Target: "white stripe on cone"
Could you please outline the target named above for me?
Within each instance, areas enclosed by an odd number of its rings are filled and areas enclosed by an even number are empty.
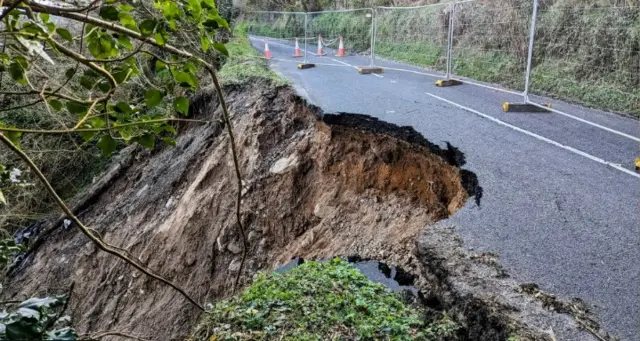
[[[264,52],[266,60],[267,59],[271,59],[272,57],[269,47],[268,42],[269,41],[265,39],[265,48]]]

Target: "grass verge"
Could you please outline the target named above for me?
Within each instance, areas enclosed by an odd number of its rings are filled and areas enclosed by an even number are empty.
[[[416,308],[405,305],[400,298],[382,285],[371,282],[347,262],[337,259],[328,262],[307,262],[285,273],[260,274],[251,286],[238,296],[218,303],[207,311],[191,337],[190,341],[253,340],[454,340],[458,326],[446,317],[431,325],[423,321],[421,312]]]
[[[261,80],[266,81],[275,86],[283,85],[287,82],[274,72],[269,69],[268,62],[261,57],[251,44],[247,36],[247,28],[246,24],[240,24],[235,27],[233,37],[226,45],[229,55],[228,59],[219,72],[219,76],[223,84],[237,84]]]

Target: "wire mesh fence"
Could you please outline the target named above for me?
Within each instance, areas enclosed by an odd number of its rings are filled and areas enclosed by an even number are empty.
[[[441,4],[407,7],[376,7],[375,12],[375,53],[377,57],[406,62],[422,66],[426,66],[446,72],[449,29],[449,18],[453,4]]]
[[[365,9],[343,10],[334,11],[312,12],[308,12],[308,35],[313,43],[312,44],[318,47],[319,51],[322,46],[323,52],[316,51],[317,54],[338,55],[341,41],[346,56],[355,54],[370,57],[372,49],[373,15],[373,11],[370,7]]]
[[[262,37],[266,37],[288,41],[293,41],[297,38],[301,40],[305,39],[305,21],[306,13],[300,12],[250,12],[245,15],[245,22],[247,25],[247,30],[248,34]]]
[[[492,2],[476,1],[454,4],[452,35],[452,52],[451,61],[453,74],[487,82],[498,83],[516,90],[524,90],[529,38],[529,28],[532,16],[531,6],[525,1],[511,1],[515,6],[499,6]]]
[[[563,2],[553,4],[541,3],[537,18],[533,52],[533,60],[531,78],[531,92],[539,94],[570,99],[588,105],[640,116],[640,7],[627,5],[623,2],[613,1],[595,6],[579,3],[568,6]]]
[[[287,12],[258,12],[249,16],[249,34],[292,41],[296,39],[309,43],[309,52],[334,55],[340,47],[341,39],[347,55],[366,55],[374,65],[376,57],[425,67],[445,73],[447,77],[464,77],[469,80],[498,84],[523,93],[523,101],[527,102],[529,93],[555,97],[599,108],[640,116],[640,6],[632,2],[615,0],[587,1],[558,0],[554,1],[524,0],[506,0],[500,3],[481,0],[465,0],[428,5],[407,7],[382,7],[305,13]]]

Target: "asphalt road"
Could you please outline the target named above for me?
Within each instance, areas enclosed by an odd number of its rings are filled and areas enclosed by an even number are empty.
[[[288,79],[301,94],[327,112],[346,112],[367,114],[394,124],[412,126],[429,140],[442,146],[449,142],[465,153],[467,164],[463,167],[476,173],[484,191],[480,207],[472,201],[443,224],[454,224],[468,247],[478,252],[490,251],[499,253],[502,263],[517,281],[537,283],[545,290],[564,298],[580,297],[590,304],[601,320],[603,329],[624,340],[640,341],[640,178],[631,169],[634,159],[640,155],[639,147],[640,125],[636,120],[535,96],[536,101],[553,103],[553,107],[571,115],[503,113],[501,109],[502,101],[521,102],[521,96],[473,85],[439,88],[434,85],[436,78],[422,74],[430,71],[397,63],[377,61],[378,66],[407,69],[407,71],[385,70],[384,75],[360,75],[354,67],[369,64],[368,59],[360,56],[336,57],[319,57],[309,53],[309,61],[318,64],[315,69],[297,70],[292,48],[283,42],[271,41],[272,68]],[[261,51],[264,47],[262,40],[252,38],[253,45]]]

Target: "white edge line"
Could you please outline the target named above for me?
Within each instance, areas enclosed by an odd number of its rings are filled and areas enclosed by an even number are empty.
[[[599,128],[604,130],[635,141],[640,143],[640,139],[633,136],[601,125],[581,118],[571,115],[555,109],[544,106],[534,102],[528,101],[527,103],[550,111],[555,113],[561,115],[568,117],[586,124]]]
[[[342,61],[338,60],[332,58],[331,60],[345,65],[350,66],[356,69],[360,69],[358,67]],[[373,73],[371,74],[380,78],[384,78],[384,76],[377,74]]]
[[[566,145],[560,143],[507,123],[493,117],[451,101],[448,100],[430,93],[425,93],[428,95],[439,100],[487,119],[493,122],[530,136],[553,145],[589,159],[596,162],[606,165],[633,176],[640,179],[640,175],[617,164],[609,162],[587,153]]]

